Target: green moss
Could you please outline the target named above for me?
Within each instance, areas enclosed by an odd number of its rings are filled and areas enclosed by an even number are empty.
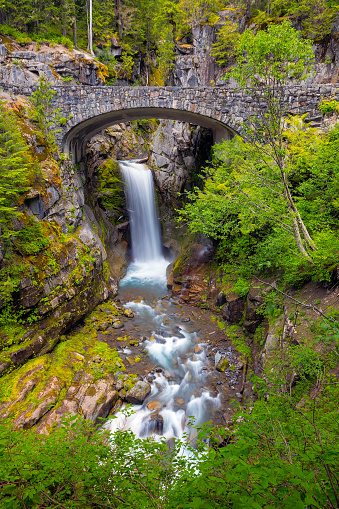
[[[45,387],[51,377],[57,377],[60,381],[60,385],[65,387],[59,395],[57,404],[64,398],[68,387],[70,386],[76,372],[83,371],[91,375],[95,381],[106,377],[110,374],[114,374],[118,371],[125,371],[125,367],[116,350],[111,348],[104,342],[98,340],[96,331],[93,324],[92,316],[108,316],[100,310],[100,305],[85,321],[84,327],[79,331],[73,332],[63,337],[63,341],[56,346],[51,353],[30,360],[24,365],[0,379],[0,403],[7,402],[13,402],[10,413],[13,418],[18,417],[21,413],[26,412],[31,404],[37,404],[37,396]],[[30,391],[24,401],[17,401],[24,386],[33,378],[37,380],[34,390]],[[100,356],[103,361],[99,364],[91,361],[95,356]],[[106,303],[111,310],[116,309],[114,303]]]
[[[100,185],[98,191],[102,195],[101,202],[102,206],[112,211],[118,211],[120,216],[122,211],[125,206],[125,201],[123,184],[120,173],[119,167],[117,162],[109,158],[100,168],[99,173],[99,179]]]

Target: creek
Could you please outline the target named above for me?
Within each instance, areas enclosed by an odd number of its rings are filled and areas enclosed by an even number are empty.
[[[214,423],[221,414],[221,406],[226,397],[220,390],[216,390],[217,385],[225,385],[229,376],[229,387],[238,383],[236,373],[216,373],[214,365],[215,349],[211,345],[209,336],[216,333],[216,326],[202,326],[202,312],[184,307],[167,295],[166,280],[166,269],[170,261],[163,256],[160,229],[154,196],[152,173],[145,165],[132,162],[119,162],[120,168],[125,182],[127,203],[130,219],[132,262],[129,266],[125,277],[121,282],[118,296],[122,304],[134,313],[133,328],[139,335],[147,366],[145,371],[143,363],[133,366],[135,372],[151,385],[151,392],[141,405],[133,405],[131,415],[126,415],[123,407],[107,425],[112,432],[118,429],[130,429],[140,438],[154,435],[169,440],[175,437],[180,439],[185,435],[190,437],[190,441],[194,440],[196,426],[212,419]],[[131,353],[130,347],[120,347],[119,353],[128,360]],[[232,360],[237,359],[229,346],[226,354]],[[190,425],[192,416],[194,421],[194,426]]]

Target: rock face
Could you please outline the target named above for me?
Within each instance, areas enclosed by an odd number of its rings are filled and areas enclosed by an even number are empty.
[[[178,44],[178,53],[175,60],[175,68],[173,74],[174,83],[176,86],[187,87],[210,86],[211,82],[215,82],[216,78],[220,71],[211,54],[212,45],[216,40],[216,35],[221,25],[213,26],[206,24],[194,26],[192,33],[192,44]]]
[[[110,223],[103,210],[98,205],[92,208],[87,204],[86,185],[88,178],[84,167],[75,168],[69,160],[57,163],[49,154],[28,120],[24,118],[25,126],[25,135],[32,144],[32,149],[42,174],[40,181],[22,197],[19,207],[22,216],[15,220],[15,228],[18,232],[25,228],[28,223],[38,229],[45,240],[43,248],[34,257],[22,252],[25,269],[14,295],[15,303],[22,309],[24,318],[34,315],[36,323],[27,327],[27,332],[20,338],[16,338],[15,344],[10,351],[5,350],[0,353],[0,373],[4,374],[10,368],[19,366],[31,358],[53,350],[60,336],[85,316],[100,302],[117,293],[117,282],[123,273],[125,264],[125,245],[122,241],[122,234]],[[0,294],[0,310],[6,305]],[[1,249],[0,269],[3,263],[3,257]]]
[[[118,397],[117,391],[115,390],[113,377],[108,377],[95,382],[87,373],[83,373],[81,377],[75,377],[71,385],[68,389],[66,396],[57,409],[50,412],[47,418],[41,421],[38,428],[40,432],[60,422],[68,412],[72,415],[81,414],[86,419],[92,420],[94,423],[98,423],[101,418],[106,418],[116,402]]]
[[[206,238],[202,236],[198,238],[187,239],[181,247],[179,255],[175,263],[169,269],[167,274],[168,278],[167,286],[173,296],[178,297],[180,301],[194,305],[204,306],[209,298],[215,299],[219,291],[217,287],[211,282],[210,263],[213,259],[215,251],[211,242]]]
[[[177,53],[172,79],[175,86],[187,87],[210,86],[211,84],[222,85],[226,84],[222,79],[226,69],[218,66],[212,54],[213,45],[216,41],[219,30],[228,22],[235,23],[241,33],[248,27],[248,23],[244,15],[233,9],[226,9],[218,13],[219,18],[216,23],[212,25],[205,23],[195,26],[192,31],[192,39],[184,38],[177,46]],[[319,41],[315,41],[314,46],[316,60],[315,73],[306,80],[306,84],[339,83],[339,17],[333,22],[330,34]],[[295,28],[300,31],[302,27],[295,21]]]
[[[36,43],[27,43],[24,48],[18,44],[6,37],[0,44],[0,82],[14,84],[18,86],[29,86],[33,85],[43,76],[53,83],[73,82],[77,81],[85,85],[100,85],[104,83],[103,77],[104,67],[100,62],[94,61],[93,57],[87,53],[76,50],[69,51],[65,46],[58,45],[53,48],[44,42],[38,50]]]
[[[161,120],[152,140],[151,153],[148,164],[154,171],[154,177],[156,186],[160,193],[162,202],[173,207],[180,206],[181,201],[178,194],[191,189],[193,183],[197,182],[197,174],[200,169],[200,165],[208,160],[213,140],[212,133],[208,130],[203,129],[189,124],[177,121],[173,122],[166,120]]]
[[[249,332],[254,333],[259,325],[264,321],[264,313],[259,311],[262,306],[264,301],[262,296],[257,289],[251,288],[247,296],[246,306],[245,313],[244,322],[244,326]]]

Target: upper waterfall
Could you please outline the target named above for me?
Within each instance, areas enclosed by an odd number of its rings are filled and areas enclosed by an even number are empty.
[[[160,228],[155,202],[153,180],[151,171],[143,164],[123,161],[118,163],[126,185],[126,191],[127,205],[129,213],[131,233],[132,255],[134,262],[149,262],[162,259],[162,250]]]

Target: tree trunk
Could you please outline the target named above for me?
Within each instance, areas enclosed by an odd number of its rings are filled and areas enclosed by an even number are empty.
[[[245,16],[247,20],[250,19],[251,15],[251,0],[247,0],[246,5],[246,7]]]
[[[301,230],[303,236],[307,247],[308,247],[313,251],[317,249],[304,224],[302,220],[299,212],[295,205],[287,183],[285,172],[281,169],[281,178],[284,189],[284,194],[286,201],[287,207],[292,217],[293,225],[294,236],[299,250],[301,254],[311,261],[311,258],[305,249],[302,240],[301,236],[300,231]]]
[[[61,24],[62,36],[65,37],[67,36],[67,4],[66,0],[62,0],[60,7],[61,11]]]
[[[122,39],[122,31],[123,27],[122,27],[120,10],[121,8],[121,1],[119,0],[115,0],[115,4],[114,8],[116,21],[120,40]]]
[[[73,5],[73,11],[72,24],[73,38],[73,42],[74,48],[77,48],[77,31],[76,20],[75,3]]]
[[[93,55],[94,55],[93,50],[93,43],[92,24],[92,16],[93,12],[92,5],[92,0],[89,0],[88,7],[88,20],[89,18],[88,27],[88,51]]]

